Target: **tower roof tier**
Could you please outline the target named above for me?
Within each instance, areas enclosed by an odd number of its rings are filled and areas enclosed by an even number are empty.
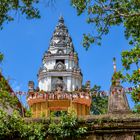
[[[68,54],[71,52],[74,52],[74,48],[71,37],[70,36],[68,32],[68,30],[64,23],[64,20],[62,16],[59,18],[58,24],[55,29],[53,35],[51,39],[50,46],[48,51],[54,54],[55,53],[59,52],[57,51],[62,51],[63,53]]]

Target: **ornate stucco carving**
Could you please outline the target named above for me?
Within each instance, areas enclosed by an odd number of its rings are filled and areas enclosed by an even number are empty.
[[[60,17],[59,20],[58,24],[55,29],[55,30],[51,39],[49,50],[51,50],[57,47],[60,48],[64,47],[66,48],[70,48],[68,49],[74,50],[74,46],[73,45],[72,40],[68,32],[68,30],[64,23],[64,21],[63,17]]]
[[[66,66],[61,62],[59,62],[55,65],[54,69],[60,71],[65,71],[66,70]]]

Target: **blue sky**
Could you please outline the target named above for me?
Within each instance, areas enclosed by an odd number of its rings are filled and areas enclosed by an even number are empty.
[[[90,79],[92,87],[95,84],[102,86],[102,90],[109,90],[111,82],[111,77],[113,73],[113,67],[112,60],[115,56],[117,60],[117,68],[118,70],[122,68],[121,63],[121,52],[124,50],[131,49],[124,37],[123,27],[116,27],[112,28],[110,33],[102,39],[102,44],[100,47],[93,44],[87,52],[82,46],[82,37],[83,33],[93,32],[93,27],[89,25],[85,22],[86,20],[86,14],[82,14],[81,16],[77,16],[76,10],[70,6],[69,0],[62,0],[60,1],[56,1],[55,5],[48,7],[45,2],[38,5],[41,12],[41,19],[37,20],[26,20],[24,16],[20,15],[15,15],[15,21],[8,24],[4,24],[4,29],[0,33],[0,51],[4,53],[5,57],[2,66],[2,71],[5,77],[9,78],[12,86],[15,90],[28,91],[28,81],[33,80],[37,87],[37,74],[42,62],[43,53],[47,50],[54,29],[57,24],[59,16],[62,14],[65,20],[65,23],[68,28],[70,34],[72,38],[76,51],[78,52],[80,65],[83,75],[83,84]],[[134,105],[133,104],[129,96],[130,107]]]

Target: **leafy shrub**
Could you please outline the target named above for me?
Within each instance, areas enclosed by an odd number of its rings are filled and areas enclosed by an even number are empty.
[[[30,124],[26,122],[25,121],[19,114],[16,110],[11,116],[7,115],[4,111],[0,110],[0,140],[4,140],[8,139],[9,140],[18,139],[23,140],[21,139],[26,140],[45,140],[46,136],[46,131],[44,125],[45,124],[32,122]]]
[[[55,116],[52,114],[50,118],[50,122],[48,130],[48,135],[49,135],[55,139],[57,140],[58,139],[62,139],[67,138],[76,139],[74,138],[79,137],[81,136],[87,132],[87,127],[85,127],[79,126],[77,117],[75,113],[73,112],[71,112],[67,114],[63,113],[61,115],[59,119],[60,120],[56,120]]]

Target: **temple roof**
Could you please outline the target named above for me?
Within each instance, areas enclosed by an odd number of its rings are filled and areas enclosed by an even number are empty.
[[[66,26],[65,27],[64,18],[61,16],[60,15],[57,26],[55,27],[55,31],[54,29],[53,35],[51,39],[49,49],[48,51],[54,50],[58,49],[57,50],[61,49],[64,50],[66,49],[70,51],[74,51],[74,47],[72,41],[72,40],[68,32],[68,30]]]

